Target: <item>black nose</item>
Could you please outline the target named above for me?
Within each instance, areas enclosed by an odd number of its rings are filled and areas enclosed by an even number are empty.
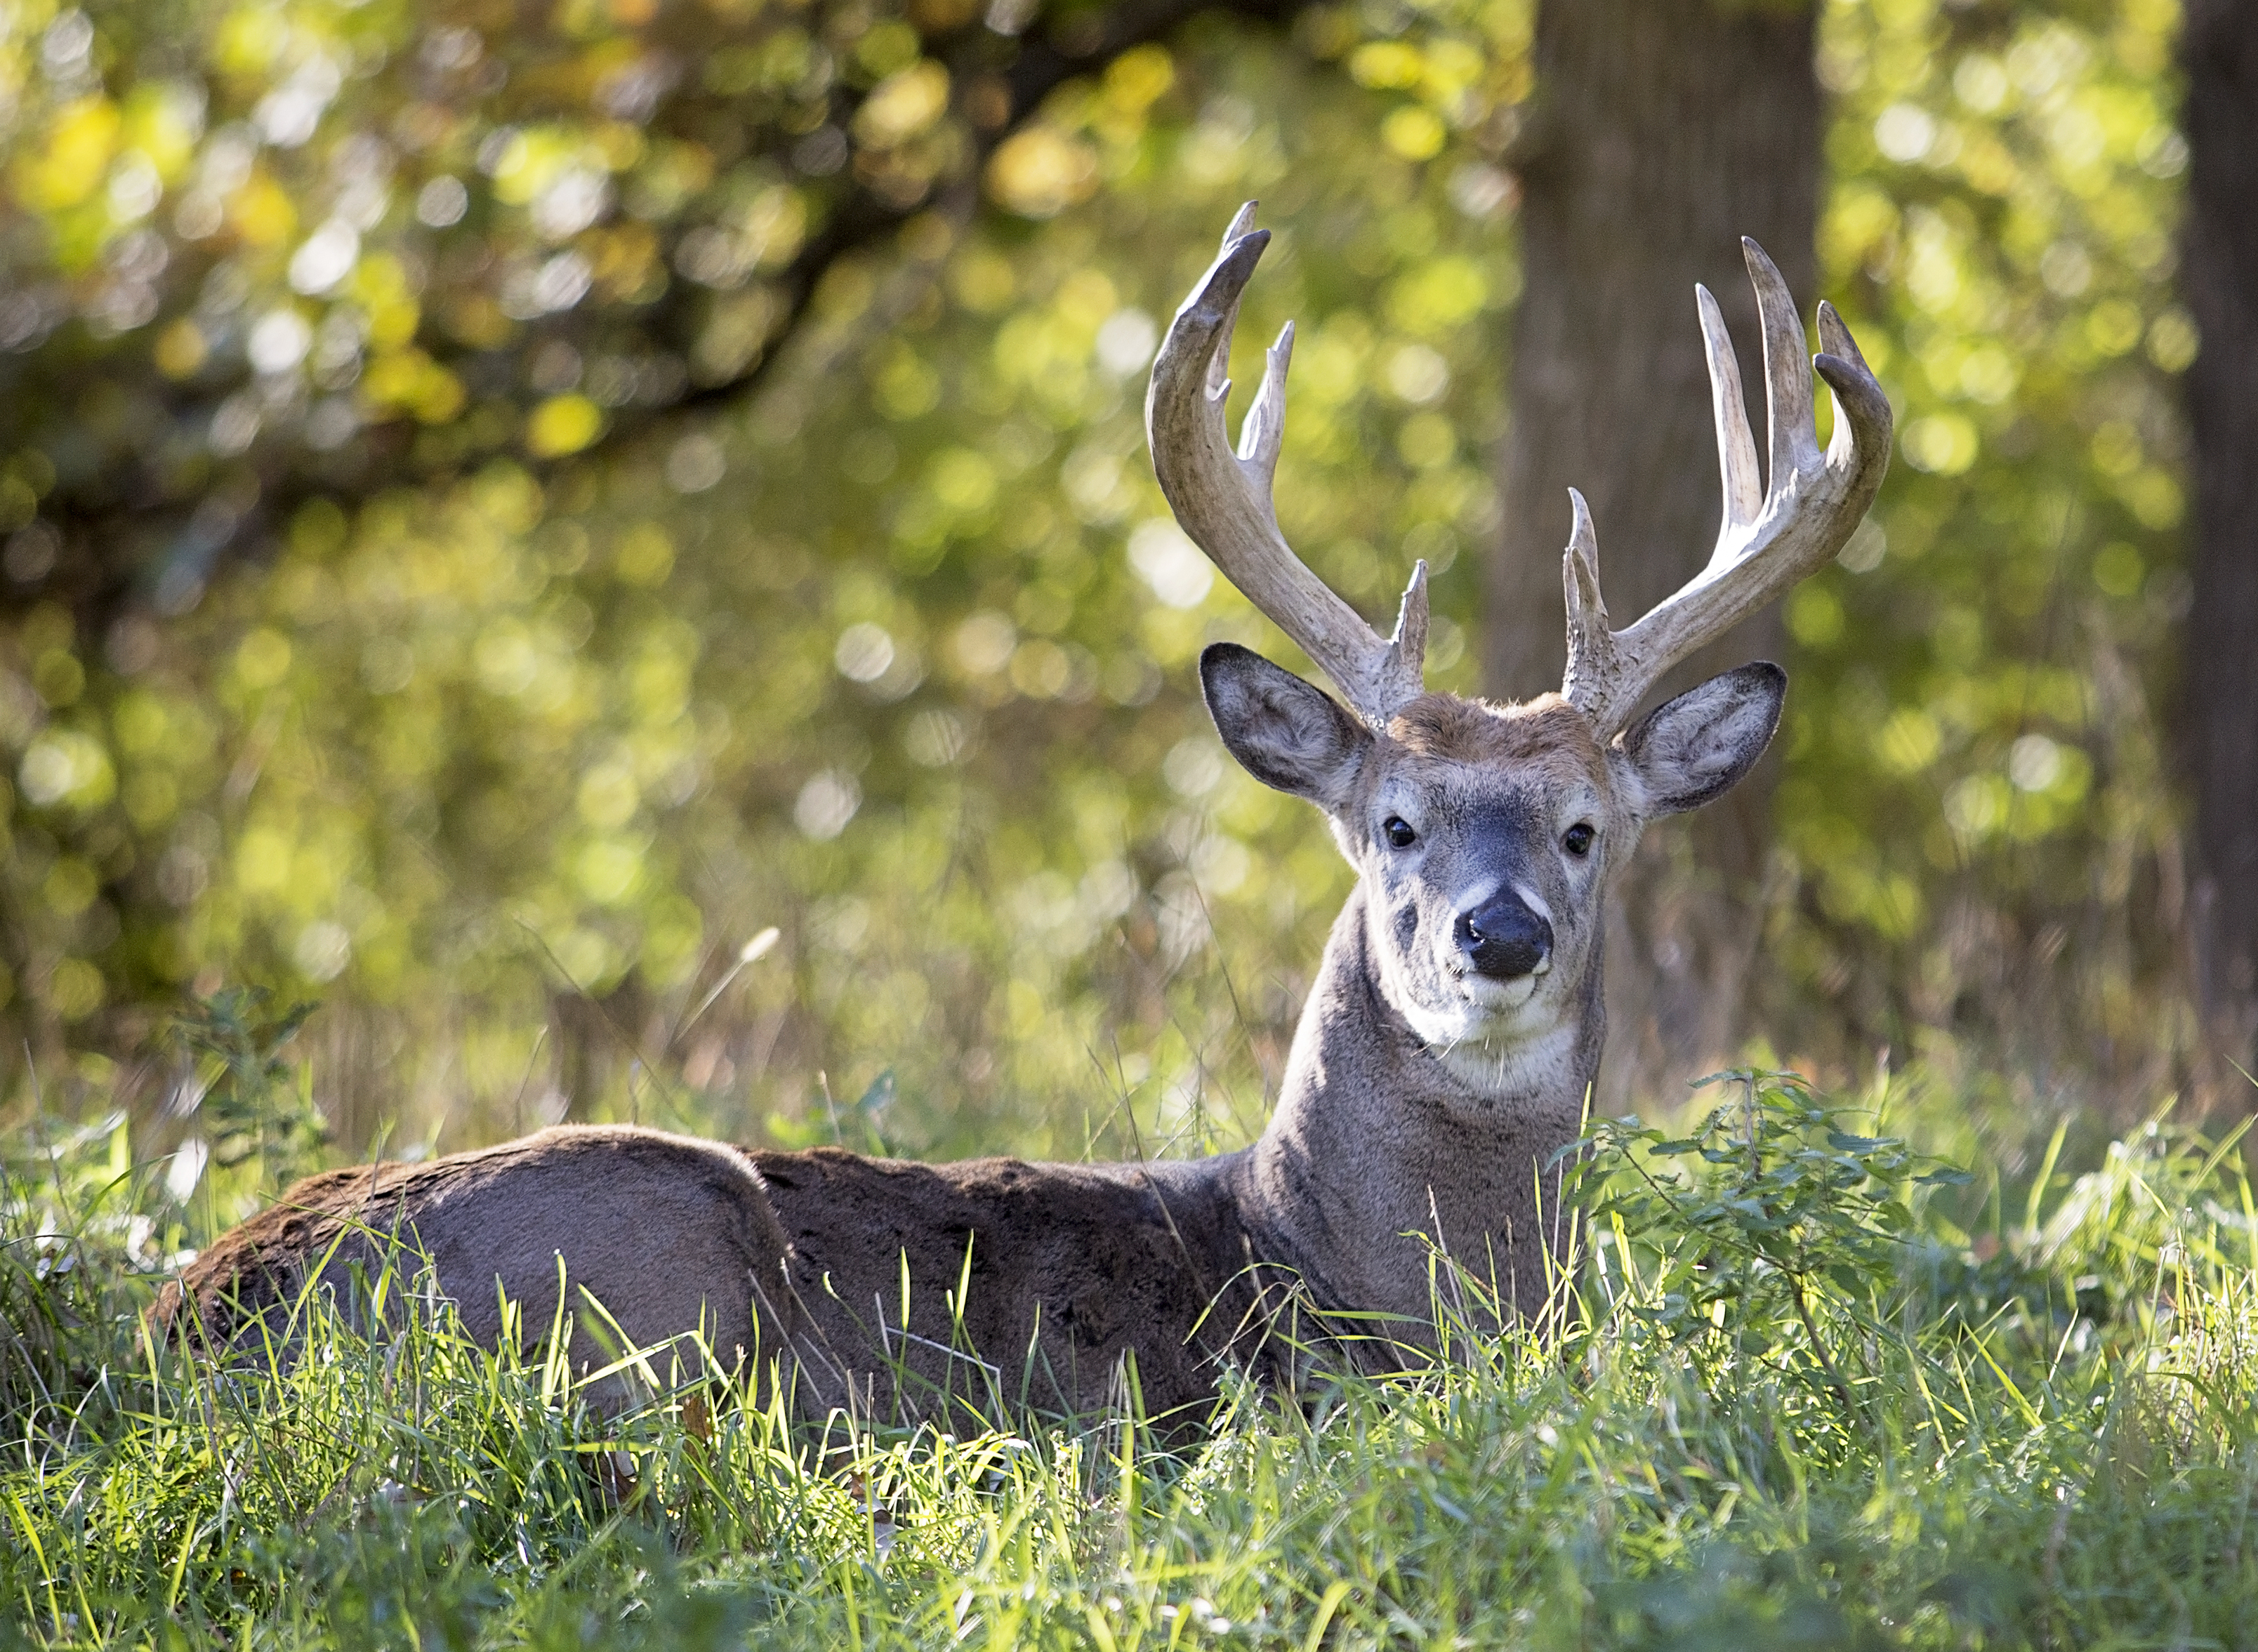
[[[1457,942],[1475,973],[1490,979],[1510,980],[1533,974],[1548,956],[1553,939],[1551,924],[1508,891],[1458,917],[1455,928]]]

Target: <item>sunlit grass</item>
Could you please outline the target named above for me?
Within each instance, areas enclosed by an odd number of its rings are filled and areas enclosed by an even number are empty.
[[[137,1325],[172,1212],[160,1178],[112,1159],[119,1133],[11,1138],[7,1155],[5,1455],[0,1461],[0,1637],[40,1645],[1040,1646],[2235,1646],[2258,1634],[2258,1565],[2248,1516],[2258,1482],[2258,1221],[2237,1152],[2159,1123],[2116,1143],[2074,1178],[2052,1162],[2021,1196],[1921,1182],[1937,1169],[1788,1086],[1763,1082],[1672,1141],[1619,1132],[1594,1165],[1600,1215],[1565,1322],[1544,1336],[1450,1336],[1445,1361],[1399,1379],[1321,1379],[1290,1400],[1230,1384],[1204,1438],[1166,1442],[1125,1410],[1072,1423],[1017,1415],[981,1434],[890,1430],[724,1401],[691,1384],[607,1420],[558,1361],[476,1348],[444,1310],[391,1315],[394,1334],[372,1342],[321,1298],[305,1301],[290,1345],[218,1369],[152,1344]],[[368,1284],[400,1302],[413,1295],[412,1259]]]

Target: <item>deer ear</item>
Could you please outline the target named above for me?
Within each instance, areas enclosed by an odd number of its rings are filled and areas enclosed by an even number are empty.
[[[1775,664],[1761,661],[1717,676],[1661,705],[1620,738],[1617,748],[1637,776],[1644,798],[1641,814],[1649,819],[1693,809],[1718,797],[1743,777],[1762,755],[1777,727],[1784,699],[1786,674]]]
[[[1200,672],[1206,705],[1227,749],[1253,776],[1271,787],[1310,799],[1331,812],[1346,806],[1373,737],[1339,705],[1318,689],[1239,645],[1224,642],[1210,645],[1201,656]]]

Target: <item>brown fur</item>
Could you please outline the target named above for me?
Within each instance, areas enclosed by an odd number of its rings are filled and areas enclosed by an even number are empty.
[[[1213,1177],[1183,1175],[1183,1167],[1035,1166],[1004,1158],[941,1166],[869,1159],[836,1150],[753,1152],[628,1127],[557,1127],[508,1145],[423,1164],[362,1166],[309,1176],[208,1249],[160,1301],[159,1321],[218,1347],[294,1335],[288,1315],[315,1267],[332,1285],[373,1274],[389,1237],[426,1255],[472,1336],[490,1345],[502,1336],[501,1295],[520,1305],[519,1341],[530,1350],[552,1325],[561,1256],[576,1324],[571,1356],[584,1371],[617,1356],[586,1296],[598,1300],[635,1346],[654,1346],[703,1323],[708,1346],[722,1365],[783,1354],[804,1413],[846,1404],[865,1416],[940,1416],[958,1401],[993,1416],[996,1400],[1053,1414],[1091,1412],[1121,1395],[1125,1357],[1133,1357],[1147,1414],[1182,1413],[1211,1396],[1222,1360],[1265,1360],[1247,1242]],[[685,1346],[678,1368],[695,1375],[701,1358]],[[620,1382],[599,1398],[617,1404],[634,1392]],[[507,1185],[505,1201],[481,1201],[482,1191]],[[449,1220],[486,1203],[483,1220]]]
[[[804,1331],[783,1284],[784,1241],[750,1161],[726,1145],[627,1127],[558,1127],[498,1146],[421,1164],[384,1164],[324,1173],[297,1182],[270,1208],[220,1237],[160,1300],[159,1320],[220,1346],[260,1334],[290,1336],[289,1310],[316,1267],[331,1285],[375,1273],[391,1237],[428,1254],[442,1290],[458,1304],[466,1330],[484,1344],[496,1344],[504,1329],[501,1296],[520,1306],[519,1341],[529,1349],[549,1332],[557,1305],[557,1257],[564,1258],[575,1326],[572,1358],[584,1368],[609,1362],[608,1331],[580,1292],[599,1300],[635,1346],[654,1346],[704,1325],[707,1344],[725,1364],[759,1349],[752,1304],[763,1280],[780,1305],[770,1334]],[[687,1347],[678,1356],[692,1370],[699,1361]]]
[[[1495,702],[1445,694],[1427,694],[1400,710],[1388,727],[1388,735],[1412,754],[1472,764],[1529,764],[1556,760],[1587,776],[1597,776],[1604,768],[1602,750],[1587,719],[1558,693],[1547,693],[1526,702]]]
[[[841,1369],[865,1374],[858,1405],[883,1411],[890,1396],[870,1387],[869,1374],[896,1364],[909,1370],[891,1403],[928,1415],[941,1395],[993,1416],[993,1398],[1051,1413],[1089,1413],[1118,1395],[1124,1357],[1134,1356],[1142,1403],[1149,1415],[1180,1413],[1211,1398],[1223,1361],[1266,1361],[1247,1241],[1218,1177],[1183,1166],[1033,1165],[1005,1157],[942,1165],[871,1159],[827,1147],[805,1152],[753,1152],[792,1250],[791,1279],[814,1332],[803,1364],[832,1399]]]

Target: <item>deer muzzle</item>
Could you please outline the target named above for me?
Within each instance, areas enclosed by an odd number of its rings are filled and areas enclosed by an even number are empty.
[[[1508,888],[1457,916],[1454,938],[1467,968],[1474,974],[1490,981],[1509,982],[1539,974],[1549,965],[1554,937],[1550,923]]]

